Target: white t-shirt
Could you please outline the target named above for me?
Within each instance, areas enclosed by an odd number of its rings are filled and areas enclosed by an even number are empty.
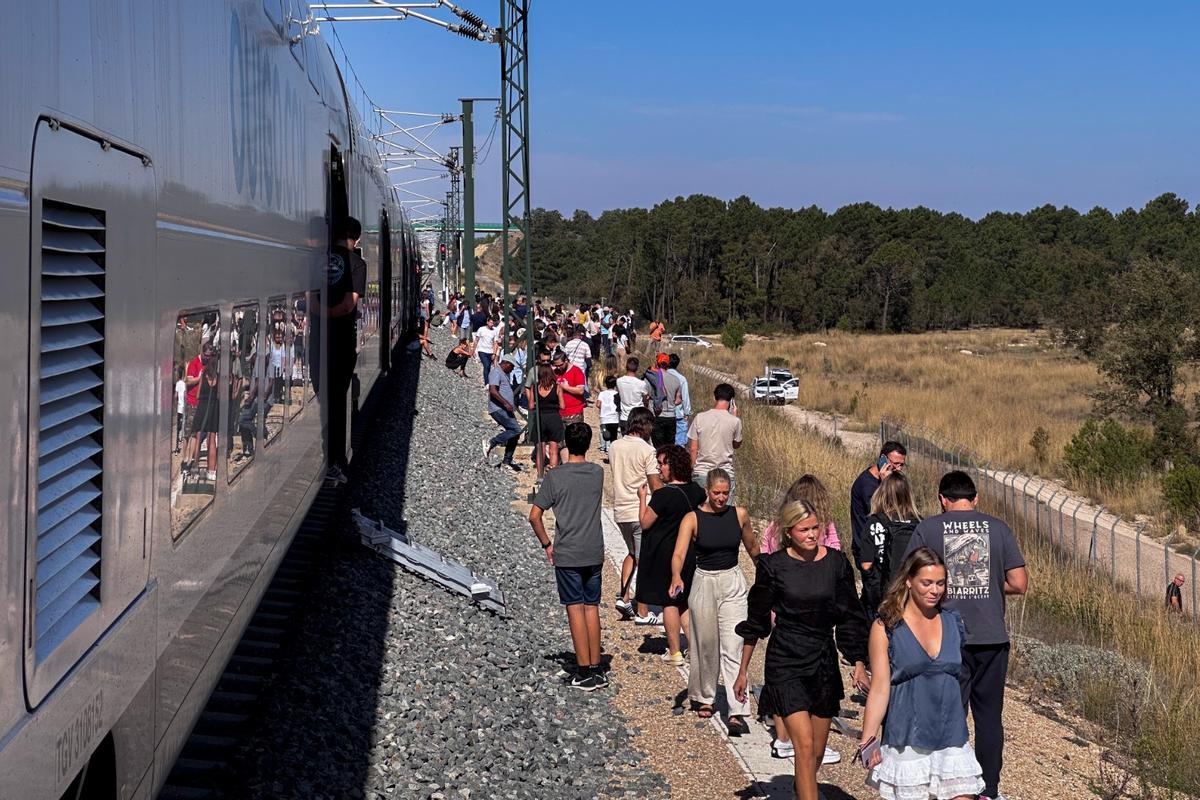
[[[633,408],[645,407],[644,398],[648,396],[648,386],[641,377],[627,375],[617,379],[617,392],[619,393],[621,406],[619,421],[627,421],[629,413]]]
[[[618,394],[616,390],[606,389],[599,393],[598,397],[599,407],[599,418],[600,424],[615,424],[619,422],[619,416],[616,402]]]
[[[482,353],[493,354],[495,349],[495,342],[500,333],[500,328],[490,328],[485,326],[478,329],[475,333],[476,353]]]
[[[586,362],[591,354],[590,346],[584,339],[572,339],[563,348],[571,364],[578,367],[582,371],[586,372]]]
[[[627,351],[628,349],[628,337],[624,334],[622,334],[618,337],[616,347],[619,349]]]
[[[181,379],[175,383],[174,389],[177,411],[178,414],[183,414],[185,410],[185,401],[187,389],[185,381]]]

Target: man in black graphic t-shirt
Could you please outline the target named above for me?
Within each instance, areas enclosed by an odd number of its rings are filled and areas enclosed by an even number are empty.
[[[971,710],[975,727],[975,752],[982,768],[985,789],[980,797],[997,798],[1003,759],[1002,711],[1010,645],[1005,623],[1006,595],[1025,595],[1028,584],[1025,561],[1011,529],[1001,519],[976,511],[977,495],[975,484],[967,473],[953,470],[942,477],[938,492],[944,513],[921,521],[913,535],[905,556],[920,547],[929,547],[945,560],[947,575],[945,608],[958,611],[966,627],[966,639],[962,649],[962,665],[959,677],[963,705]]]
[[[348,217],[335,224],[333,241],[329,253],[326,295],[329,321],[328,356],[329,409],[327,419],[327,458],[329,465],[327,479],[339,482],[346,480],[343,470],[346,465],[346,393],[351,383],[357,360],[357,324],[359,299],[365,294],[366,264],[357,248],[361,233],[361,223],[353,217]]]

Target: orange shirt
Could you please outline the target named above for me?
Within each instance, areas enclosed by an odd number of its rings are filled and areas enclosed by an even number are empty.
[[[665,326],[658,322],[654,322],[650,328],[650,336],[653,341],[661,341],[661,338],[665,330]]]

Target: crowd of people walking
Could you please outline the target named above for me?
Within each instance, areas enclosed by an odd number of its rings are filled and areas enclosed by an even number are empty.
[[[772,756],[794,759],[796,797],[817,800],[817,770],[841,757],[826,745],[849,689],[866,702],[856,758],[866,770],[865,782],[886,800],[999,799],[1004,740],[1001,718],[1009,647],[1004,618],[1006,596],[1026,593],[1028,582],[1019,545],[1005,522],[977,510],[975,485],[965,472],[948,472],[937,486],[941,513],[922,520],[907,475],[907,452],[899,442],[887,442],[850,488],[849,553],[843,554],[832,494],[818,475],[797,476],[758,535],[746,508],[736,503],[735,455],[746,434],[731,384],[716,385],[710,408],[695,414],[678,353],[664,352],[662,323],[651,323],[643,356],[635,348],[634,316],[597,304],[566,309],[519,297],[508,310],[483,295],[472,305],[453,297],[446,321],[458,342],[445,363],[461,375],[476,360],[488,391],[488,412],[501,430],[483,443],[486,463],[521,470],[513,455],[524,433],[540,475],[529,522],[553,567],[576,658],[561,673],[570,687],[593,692],[609,684],[602,653],[603,505],[608,504],[625,549],[612,604],[617,621],[665,634],[664,662],[688,669],[688,699],[699,719],[711,718],[721,706],[728,736],[743,736],[754,721],[749,683],[753,653],[766,643],[757,713],[773,730]],[[967,710],[974,719],[975,748],[968,741]],[[595,429],[584,420],[589,406],[597,410]],[[523,345],[532,325],[532,357]],[[754,564],[752,582],[742,565]]]

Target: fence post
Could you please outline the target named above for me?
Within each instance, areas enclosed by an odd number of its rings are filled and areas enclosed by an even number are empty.
[[[1144,525],[1139,525],[1136,530],[1135,551],[1135,561],[1136,575],[1135,588],[1136,594],[1139,598],[1142,594],[1141,587],[1141,577],[1140,573],[1141,565],[1141,544]]]
[[[1105,508],[1101,505],[1097,509],[1093,520],[1091,538],[1089,549],[1088,563],[1090,567],[1094,568],[1096,555],[1096,546],[1098,527],[1098,521],[1099,517]]]
[[[885,435],[885,422],[886,418],[881,418],[879,425],[879,436],[880,448],[881,450],[883,445],[886,440]]]
[[[1116,562],[1115,545],[1116,529],[1122,518],[1118,515],[1114,520],[1110,529],[1110,573],[1115,582],[1116,579]]]
[[[1164,586],[1171,581],[1173,577],[1170,572],[1169,555],[1170,549],[1169,549],[1171,540],[1175,537],[1173,533],[1166,537],[1163,542],[1164,574]]]
[[[1198,546],[1192,555],[1191,562],[1191,584],[1192,606],[1193,610],[1191,616],[1193,620],[1197,620],[1196,607],[1197,592],[1196,581],[1196,557],[1200,550],[1200,546]]]
[[[1078,500],[1072,514],[1072,527],[1073,531],[1072,544],[1072,558],[1077,560],[1078,556],[1078,514],[1082,506],[1082,502]]]
[[[1054,543],[1054,535],[1053,516],[1054,510],[1052,504],[1054,499],[1061,493],[1061,489],[1057,489],[1050,497],[1047,502],[1047,513],[1049,525],[1049,541],[1052,546]]]
[[[1024,527],[1028,526],[1027,514],[1028,508],[1029,496],[1027,492],[1027,488],[1033,476],[1027,476],[1022,488],[1022,494],[1023,498],[1022,507],[1022,523]]]

